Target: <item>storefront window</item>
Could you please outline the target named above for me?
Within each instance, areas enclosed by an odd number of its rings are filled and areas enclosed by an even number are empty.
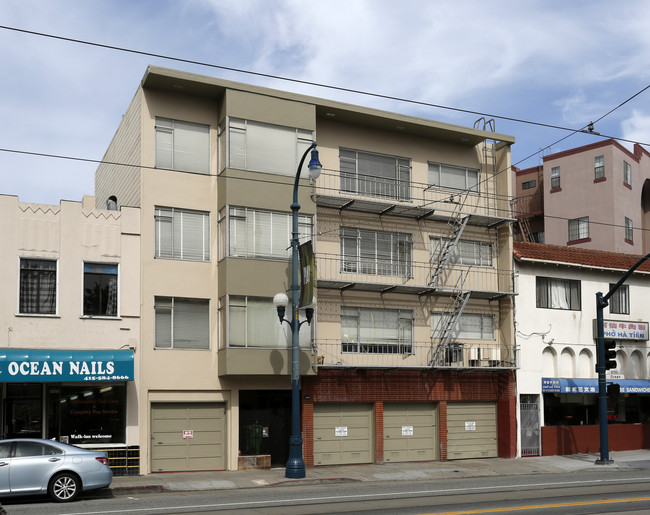
[[[47,412],[48,424],[48,437],[74,444],[125,443],[126,409],[126,385],[111,383],[93,383],[92,385],[84,384],[54,385],[48,386]]]
[[[594,425],[599,424],[598,395],[594,394],[574,394],[566,393],[562,394],[544,393],[544,426],[579,425]],[[650,395],[637,394],[615,395],[609,394],[607,404],[608,424],[621,424],[650,423]]]

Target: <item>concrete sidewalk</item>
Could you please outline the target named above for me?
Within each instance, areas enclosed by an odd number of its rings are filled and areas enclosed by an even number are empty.
[[[650,469],[650,450],[611,452],[610,457],[615,462],[608,465],[595,465],[599,455],[593,454],[505,459],[499,458],[460,460],[441,462],[398,463],[308,467],[305,479],[286,479],[284,468],[263,470],[225,471],[174,473],[159,473],[140,476],[114,477],[111,488],[115,494],[124,495],[132,493],[231,489],[282,486],[310,485],[327,482],[378,481],[416,481],[420,480],[520,475],[543,473],[563,473],[588,470],[619,469]]]

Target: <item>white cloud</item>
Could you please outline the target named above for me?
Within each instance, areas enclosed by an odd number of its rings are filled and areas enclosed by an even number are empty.
[[[621,126],[623,134],[623,138],[640,143],[650,144],[650,115],[639,110],[633,110],[630,117],[622,122]]]
[[[650,69],[642,65],[650,51],[650,3],[639,0],[616,4],[603,0],[586,3],[555,0],[494,1],[422,0],[200,0],[163,3],[157,0],[67,0],[65,4],[40,0],[2,0],[3,24],[10,26],[221,65],[455,107],[559,125],[579,126],[599,117],[647,83]],[[12,122],[0,127],[0,146],[99,159],[109,142],[149,63],[423,116],[470,126],[478,116],[396,102],[224,70],[130,54],[1,30],[0,116]],[[0,193],[16,193],[30,201],[34,184],[50,186],[49,199],[80,198],[82,193],[92,193],[94,165],[2,156],[0,151]],[[518,136],[513,157],[550,144],[547,133],[542,134],[520,124],[497,123],[497,130]],[[628,116],[627,130],[641,120],[629,112],[639,105],[640,97],[606,119],[617,124],[597,129],[615,136],[622,118]],[[39,173],[43,180],[30,179]]]

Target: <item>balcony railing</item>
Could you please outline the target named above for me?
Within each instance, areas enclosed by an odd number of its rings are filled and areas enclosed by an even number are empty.
[[[388,260],[357,260],[330,254],[316,254],[317,283],[318,287],[340,289],[352,288],[379,291],[391,290],[396,292],[411,293],[444,292],[471,291],[473,295],[488,297],[514,294],[514,271],[488,267],[449,265],[445,267],[439,279],[437,288],[433,288],[431,281],[435,265],[428,262],[392,262]]]
[[[453,342],[438,351],[436,342],[411,342],[407,343],[371,342],[343,342],[339,340],[316,340],[313,345],[317,367],[388,368],[418,368],[422,369],[437,368],[470,369],[517,369],[516,354],[514,349],[502,346],[497,343],[481,343]]]
[[[470,223],[480,225],[491,225],[506,220],[513,220],[513,214],[509,197],[491,191],[487,193],[485,183],[479,184],[479,191],[472,191],[439,187],[423,183],[370,176],[360,176],[353,180],[344,173],[337,171],[323,171],[319,178],[315,187],[316,204],[326,207],[371,212],[424,219],[438,219],[448,217],[451,213],[458,212],[470,216]]]

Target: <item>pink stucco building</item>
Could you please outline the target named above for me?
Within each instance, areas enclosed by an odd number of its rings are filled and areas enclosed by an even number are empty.
[[[545,156],[543,160],[543,165],[523,170],[514,170],[513,178],[521,240],[544,242],[548,244],[578,246],[584,248],[634,254],[644,254],[650,252],[650,237],[647,232],[650,227],[650,153],[640,145],[636,144],[631,152],[612,138],[600,142]]]

